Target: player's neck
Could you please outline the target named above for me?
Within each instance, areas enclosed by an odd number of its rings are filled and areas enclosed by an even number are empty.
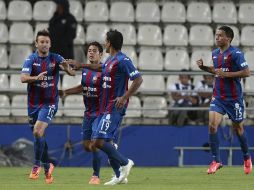
[[[219,47],[220,51],[220,53],[222,53],[226,51],[230,46],[230,44],[228,44],[222,47]]]
[[[110,48],[110,52],[109,52],[111,56],[114,56],[119,52],[115,50],[116,49]]]
[[[49,53],[50,52],[44,53],[43,53],[39,51],[37,51],[39,57],[47,57]]]

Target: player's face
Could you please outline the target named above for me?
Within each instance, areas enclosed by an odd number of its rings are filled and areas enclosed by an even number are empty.
[[[105,45],[106,53],[110,53],[110,43],[106,38],[105,40]]]
[[[36,48],[37,48],[39,53],[43,54],[47,54],[49,51],[50,46],[51,48],[51,41],[49,37],[47,36],[38,36],[37,41],[35,43]]]
[[[216,44],[218,47],[223,47],[231,43],[230,42],[231,39],[227,37],[225,32],[222,30],[217,30],[216,33],[216,38],[215,36]]]
[[[93,45],[89,46],[87,53],[87,57],[90,62],[93,63],[99,63],[102,55],[102,53],[100,53],[98,47]]]

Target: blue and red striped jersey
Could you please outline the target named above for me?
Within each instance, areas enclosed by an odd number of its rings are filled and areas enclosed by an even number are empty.
[[[36,76],[40,74],[42,72],[47,71],[47,73],[42,81],[36,81],[32,83],[28,83],[27,87],[28,95],[28,109],[34,109],[40,107],[44,105],[58,105],[59,96],[58,95],[59,68],[60,70],[59,64],[64,61],[63,57],[57,54],[51,53],[49,53],[47,57],[39,57],[38,53],[36,52],[35,52],[28,57],[23,64],[22,73],[30,74],[30,76]]]
[[[99,103],[101,90],[100,85],[101,87],[101,72],[97,72],[86,69],[83,69],[82,72],[82,76],[81,83],[83,91],[83,99],[85,107],[85,114],[89,117],[93,116],[97,116],[100,114]]]
[[[212,53],[213,65],[215,69],[221,69],[225,72],[236,72],[248,68],[248,65],[244,57],[244,55],[242,51],[237,48],[230,46],[227,50],[222,53],[220,53],[220,49],[219,48],[215,49]],[[226,101],[235,100],[239,98],[243,98],[242,88],[241,83],[241,78],[223,78],[215,76],[215,82],[213,92],[213,96],[214,98]]]
[[[101,85],[102,92],[100,104],[100,109],[101,113],[111,113],[115,111],[117,111],[124,115],[126,111],[128,104],[128,100],[126,103],[123,108],[124,109],[118,110],[117,110],[115,106],[116,98],[119,97],[123,96],[124,94],[128,89],[128,83],[129,79],[133,80],[140,76],[141,75],[137,69],[136,69],[131,60],[131,59],[121,52],[119,52],[114,56],[110,56],[102,66],[102,87]]]

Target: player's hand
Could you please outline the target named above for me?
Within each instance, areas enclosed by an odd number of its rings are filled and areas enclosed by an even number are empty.
[[[223,78],[226,77],[226,72],[225,72],[221,69],[215,69],[215,76]]]
[[[43,80],[44,77],[47,73],[47,71],[45,71],[41,73],[37,76],[36,75],[36,80]]]
[[[196,64],[199,66],[197,67],[202,67],[203,65],[203,61],[204,60],[200,59],[196,61]]]
[[[64,98],[66,95],[65,90],[58,90],[58,93],[61,98]]]
[[[68,60],[65,60],[62,64],[64,63],[65,65],[65,63],[69,65],[75,70],[77,70],[81,68],[82,66],[82,64],[75,60],[70,59],[66,59]]]
[[[120,97],[117,97],[115,101],[116,101],[116,105],[115,103],[117,109],[119,110],[119,109],[123,108],[123,107],[125,104],[127,100],[124,96]]]

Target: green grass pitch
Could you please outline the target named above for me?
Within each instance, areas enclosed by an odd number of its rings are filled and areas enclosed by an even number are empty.
[[[28,175],[30,171],[30,168],[14,168],[0,167],[0,190],[108,190],[175,190],[254,190],[254,173],[249,175],[244,175],[242,167],[224,167],[215,174],[211,175],[206,175],[206,167],[197,167],[175,168],[171,167],[155,168],[142,168],[136,167],[133,168],[129,177],[129,183],[125,185],[105,186],[102,184],[107,181],[111,178],[112,172],[111,168],[101,168],[101,177],[102,185],[92,186],[87,184],[90,177],[92,170],[91,168],[55,168],[54,175],[55,181],[52,185],[45,184],[43,173],[41,173],[39,180],[29,180]]]

